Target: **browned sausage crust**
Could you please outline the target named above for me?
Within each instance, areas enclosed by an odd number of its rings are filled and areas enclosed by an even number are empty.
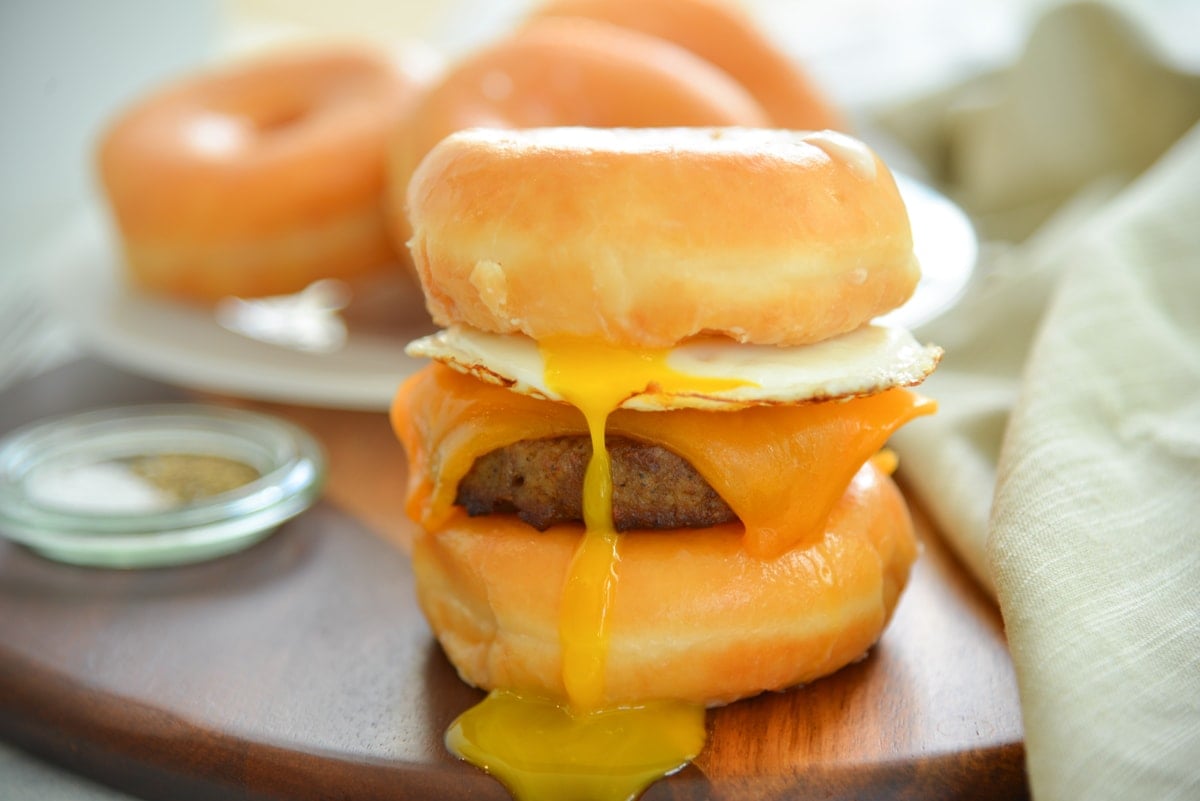
[[[490,452],[478,459],[459,485],[456,501],[472,516],[495,513],[516,513],[522,520],[541,531],[557,523],[582,520],[582,483],[592,446],[586,436],[568,436],[524,441]],[[667,449],[619,436],[606,440],[612,464],[614,525],[619,530],[706,527],[737,520],[730,508],[688,462]]]

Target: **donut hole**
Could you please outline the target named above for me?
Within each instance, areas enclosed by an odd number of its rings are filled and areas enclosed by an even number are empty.
[[[209,156],[231,155],[252,146],[256,140],[276,137],[299,128],[311,120],[317,109],[313,101],[294,96],[269,105],[263,104],[257,107],[249,104],[215,104],[202,113],[195,116],[187,122],[186,138],[198,151]]]
[[[248,118],[250,122],[259,134],[273,134],[300,124],[310,117],[313,112],[313,104],[296,98],[290,103],[267,109],[263,109]]]

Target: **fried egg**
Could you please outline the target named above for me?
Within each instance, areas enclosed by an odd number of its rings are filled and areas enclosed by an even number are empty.
[[[919,344],[907,329],[873,324],[819,343],[792,347],[744,344],[717,337],[699,337],[663,351],[638,352],[648,359],[663,359],[673,371],[715,381],[715,389],[665,385],[652,381],[628,393],[618,407],[642,411],[684,409],[732,410],[754,405],[819,401],[870,395],[893,387],[918,385],[935,369],[942,355],[941,348]],[[407,354],[436,360],[490,383],[501,385],[530,396],[558,401],[567,400],[547,382],[543,350],[535,340],[520,334],[495,334],[464,326],[454,326],[410,343]],[[593,365],[598,372],[609,373],[606,364]]]

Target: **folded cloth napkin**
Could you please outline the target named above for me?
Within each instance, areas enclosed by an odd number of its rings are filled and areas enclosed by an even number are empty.
[[[932,175],[979,220],[985,241],[976,279],[957,308],[918,331],[947,349],[943,365],[922,390],[940,401],[939,416],[915,423],[895,438],[903,478],[935,518],[946,537],[1001,607],[1020,690],[1030,785],[1035,799],[1200,799],[1200,123],[1200,78],[1170,68],[1129,22],[1102,5],[1086,4],[1058,8],[1036,27],[1021,60],[1008,71],[878,115],[876,122],[921,154]]]

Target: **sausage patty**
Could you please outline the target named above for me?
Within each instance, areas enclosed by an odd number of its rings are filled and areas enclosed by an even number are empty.
[[[557,523],[582,520],[582,488],[585,469],[591,454],[591,442],[585,435],[521,441],[480,456],[459,485],[456,500],[471,516],[495,513],[516,513],[522,520],[542,531]],[[617,530],[704,527],[737,520],[731,509],[686,460],[664,448],[619,436],[606,440],[612,464],[614,525]]]

